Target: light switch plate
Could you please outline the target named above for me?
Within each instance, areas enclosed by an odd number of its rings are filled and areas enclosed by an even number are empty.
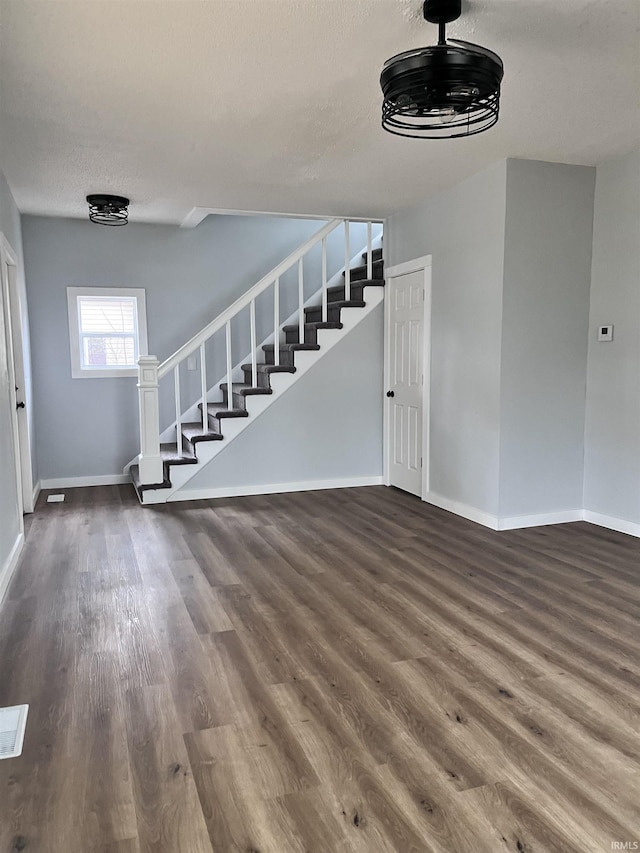
[[[613,341],[613,335],[614,329],[613,325],[602,325],[598,327],[598,342],[608,342]]]

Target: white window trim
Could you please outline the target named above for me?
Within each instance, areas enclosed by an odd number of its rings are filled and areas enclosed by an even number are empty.
[[[71,287],[67,287],[68,312],[70,345],[71,367],[72,378],[77,379],[110,378],[117,377],[138,377],[138,368],[123,368],[87,369],[82,367],[80,352],[80,341],[78,311],[78,297],[87,296],[96,296],[128,298],[135,297],[137,301],[138,347],[139,356],[148,355],[145,290],[140,288]]]

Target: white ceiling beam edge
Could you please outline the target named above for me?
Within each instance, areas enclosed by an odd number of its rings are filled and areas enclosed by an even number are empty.
[[[269,211],[236,210],[201,207],[194,207],[182,220],[180,227],[186,229],[192,229],[196,227],[209,215],[236,216],[261,216],[304,219],[308,220],[329,221],[336,218],[343,219],[348,219],[353,222],[367,222],[380,223],[384,221],[378,217],[339,216],[331,214],[322,215],[316,214],[309,214]]]

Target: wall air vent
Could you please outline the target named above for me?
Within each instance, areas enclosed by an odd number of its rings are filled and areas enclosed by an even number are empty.
[[[0,708],[0,759],[19,757],[22,751],[29,705],[23,705]]]

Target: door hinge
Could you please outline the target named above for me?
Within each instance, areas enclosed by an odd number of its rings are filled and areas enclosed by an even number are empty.
[[[421,456],[420,462],[420,466],[422,469],[423,465],[423,459]]]

